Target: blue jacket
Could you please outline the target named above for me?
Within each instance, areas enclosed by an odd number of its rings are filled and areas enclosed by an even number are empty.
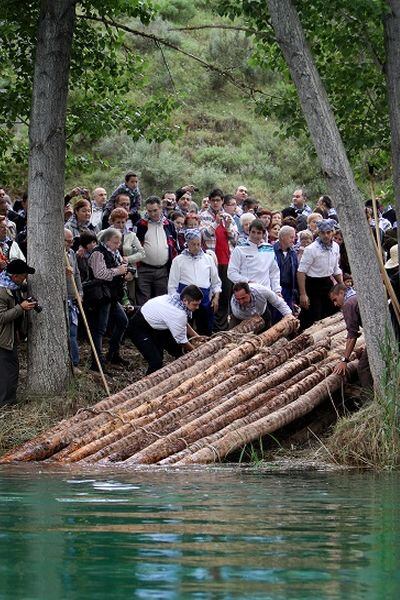
[[[283,259],[284,257],[279,245],[279,240],[273,245],[276,258],[281,274],[281,285],[291,292],[294,300],[297,300],[298,290],[297,277],[298,263],[298,259],[295,250],[291,249],[288,250],[288,253],[290,261],[290,276],[291,284],[290,288],[282,285],[282,274],[285,267]]]

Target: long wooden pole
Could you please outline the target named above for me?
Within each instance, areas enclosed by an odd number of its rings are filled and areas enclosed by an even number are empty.
[[[379,266],[386,289],[392,304],[395,315],[398,322],[400,325],[400,305],[399,303],[391,282],[386,271],[383,260],[381,242],[380,238],[379,219],[376,199],[373,167],[369,166],[369,179],[371,196],[375,223],[375,238],[373,235],[374,246],[378,260]]]
[[[73,287],[76,300],[81,314],[84,322],[90,344],[99,372],[101,376],[102,382],[108,396],[110,396],[110,390],[106,380],[104,374],[100,360],[95,347],[89,326],[82,303],[75,279],[72,271],[70,275],[71,277]],[[67,267],[72,269],[72,265],[70,264],[67,252],[65,251],[65,259]]]

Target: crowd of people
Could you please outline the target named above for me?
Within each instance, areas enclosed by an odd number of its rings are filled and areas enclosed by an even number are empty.
[[[291,200],[282,210],[271,210],[249,195],[246,186],[240,185],[230,195],[217,188],[200,200],[195,198],[199,190],[193,185],[185,185],[174,191],[168,191],[142,199],[137,173],[129,172],[109,198],[105,188],[97,187],[91,193],[85,188],[75,187],[64,198],[66,267],[71,359],[76,374],[80,372],[80,347],[83,331],[76,293],[81,299],[88,319],[96,353],[106,374],[127,366],[121,347],[131,339],[148,364],[148,374],[162,366],[164,349],[174,356],[193,349],[193,338],[229,329],[242,320],[257,314],[263,317],[267,327],[290,313],[298,316],[303,328],[343,307],[347,300],[353,307],[356,297],[349,262],[334,204],[329,196],[323,195],[313,202],[302,188],[294,190]],[[0,189],[0,365],[9,367],[10,350],[15,354],[9,309],[19,315],[34,308],[33,303],[23,299],[10,306],[10,298],[19,284],[15,280],[15,268],[20,278],[33,271],[27,264],[27,220],[29,200],[26,194],[13,201],[4,189]],[[379,235],[387,255],[386,269],[398,292],[398,247],[396,241],[396,215],[392,208],[379,206],[378,227],[373,218],[371,202],[367,200],[365,212],[372,230]],[[0,404],[15,397],[15,381],[8,390],[0,389]],[[96,354],[92,352],[91,371],[99,370]],[[103,339],[108,335],[107,354],[103,349]]]

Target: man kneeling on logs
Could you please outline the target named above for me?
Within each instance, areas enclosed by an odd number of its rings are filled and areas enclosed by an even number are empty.
[[[359,330],[362,325],[361,320],[357,296],[354,288],[349,288],[344,284],[338,283],[330,291],[330,298],[336,307],[341,308],[347,329],[347,337],[346,344],[343,356],[338,364],[334,367],[334,372],[343,376],[346,374],[346,368],[357,341],[360,334]],[[372,387],[373,383],[368,360],[367,351],[364,349],[359,359],[357,371],[360,382],[363,387]]]
[[[128,326],[127,335],[133,342],[148,364],[147,375],[162,367],[164,349],[174,357],[181,356],[183,350],[189,351],[194,348],[187,337],[199,337],[188,323],[194,311],[200,306],[203,296],[201,291],[196,285],[188,285],[178,294],[157,296],[147,301],[133,317]]]

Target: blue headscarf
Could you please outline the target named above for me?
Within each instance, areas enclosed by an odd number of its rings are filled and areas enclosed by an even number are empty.
[[[9,289],[13,291],[17,290],[20,286],[13,282],[10,276],[6,271],[7,270],[3,270],[0,274],[0,287],[3,287]]]
[[[201,240],[201,233],[199,229],[195,228],[191,229],[186,229],[184,232],[185,241],[187,242],[194,239],[198,239]]]

